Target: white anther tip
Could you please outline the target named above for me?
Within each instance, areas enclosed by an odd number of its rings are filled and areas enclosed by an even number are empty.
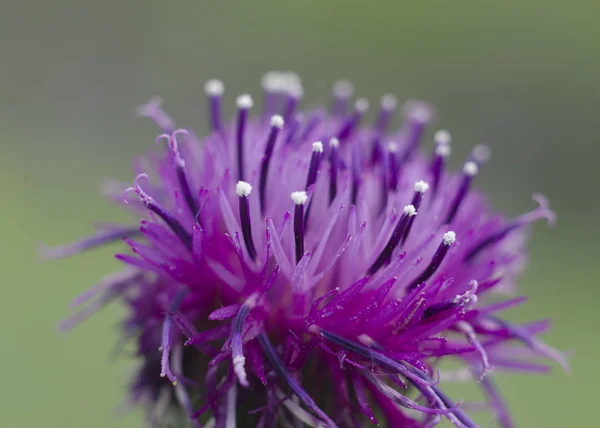
[[[367,111],[369,107],[369,103],[367,99],[363,98],[360,98],[356,100],[355,104],[355,108],[357,112],[363,113]]]
[[[451,231],[447,231],[443,236],[443,244],[447,246],[453,244],[456,240],[456,236],[455,232]]]
[[[492,156],[491,149],[487,146],[483,144],[477,144],[473,149],[471,153],[472,157],[476,162],[480,163],[484,163],[490,160],[491,156]]]
[[[291,198],[293,202],[297,205],[302,205],[306,203],[308,199],[308,194],[304,191],[296,191],[291,193]]]
[[[415,191],[420,193],[424,193],[429,189],[429,185],[425,181],[419,180],[421,181],[417,181],[414,186]]]
[[[339,140],[336,138],[331,138],[329,142],[329,146],[335,148],[339,147]]]
[[[204,86],[204,90],[207,96],[221,96],[224,92],[224,85],[222,81],[215,79],[211,79],[206,82]]]
[[[343,79],[334,83],[333,90],[334,95],[341,98],[347,98],[351,97],[354,91],[354,87],[350,81]]]
[[[470,176],[474,176],[478,174],[479,168],[475,162],[471,161],[467,162],[466,162],[463,168],[463,172],[466,174]]]
[[[397,143],[395,142],[390,142],[387,147],[387,150],[392,153],[397,153],[399,148]]]
[[[409,215],[407,216],[411,217],[417,214],[417,212],[414,206],[412,205],[408,205],[403,208],[403,210],[404,214]]]
[[[253,101],[250,95],[248,94],[244,94],[237,97],[236,102],[237,107],[241,109],[250,109],[253,105]]]
[[[449,144],[452,142],[452,138],[450,133],[448,131],[444,130],[439,130],[435,133],[434,137],[434,141],[436,144],[440,144],[445,145]]]
[[[322,153],[323,151],[323,146],[322,142],[318,141],[312,144],[312,148],[313,152]]]
[[[248,183],[244,181],[239,181],[236,185],[236,192],[239,197],[245,197],[249,196],[252,190],[252,186]]]
[[[271,121],[270,122],[271,126],[276,127],[280,129],[283,128],[284,124],[284,120],[282,116],[278,115],[275,115],[271,117]]]
[[[451,146],[447,144],[439,144],[435,149],[435,153],[436,155],[444,158],[448,157],[451,153]]]
[[[380,104],[382,109],[387,110],[392,110],[396,108],[398,103],[397,99],[394,95],[390,94],[386,94],[381,97],[381,99]]]

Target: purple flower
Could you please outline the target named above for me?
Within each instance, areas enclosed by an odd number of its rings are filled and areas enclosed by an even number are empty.
[[[359,98],[351,109],[352,86],[345,81],[335,84],[332,108],[299,112],[303,89],[296,74],[275,72],[265,75],[263,113],[252,115],[253,102],[249,94],[237,97],[237,115],[228,125],[221,116],[223,85],[218,80],[206,83],[212,131],[204,138],[176,127],[155,99],[139,108],[139,113],[152,119],[163,131],[156,141],[162,153],[149,155],[141,161],[132,187],[107,186],[106,193],[141,218],[141,225],[105,227],[98,235],[69,246],[46,251],[48,257],[63,257],[123,239],[130,249],[115,256],[126,266],[74,301],[81,309],[62,326],[67,329],[116,298],[129,308],[121,329],[126,342],[134,342],[141,365],[131,385],[130,401],[146,403],[149,423],[158,427],[172,423],[212,426],[361,426],[381,422],[390,427],[426,427],[447,418],[457,426],[476,426],[463,405],[443,393],[445,383],[457,380],[479,382],[487,406],[504,428],[514,425],[491,378],[499,371],[546,372],[550,366],[537,360],[551,358],[566,366],[565,357],[537,338],[550,327],[547,321],[516,325],[503,318],[501,312],[525,301],[522,297],[505,297],[516,292],[515,281],[525,262],[526,227],[541,218],[553,223],[554,215],[541,195],[534,196],[540,207],[511,220],[493,211],[485,197],[471,186],[489,156],[488,148],[477,146],[457,174],[445,170],[452,137],[445,130],[435,133],[433,154],[427,156],[418,148],[434,112],[426,103],[413,101],[404,106],[404,123],[398,131],[387,132],[397,103],[392,95],[383,96],[375,124],[362,124],[369,103]],[[437,365],[446,360],[458,361],[463,368],[454,372],[440,372]]]

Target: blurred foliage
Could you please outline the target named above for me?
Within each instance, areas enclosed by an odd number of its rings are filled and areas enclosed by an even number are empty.
[[[419,2],[339,0],[281,1],[107,1],[100,2],[5,0],[0,18],[0,121],[0,184],[2,191],[0,282],[3,292],[1,316],[3,380],[0,392],[3,426],[90,427],[139,426],[138,414],[121,419],[115,410],[123,399],[132,360],[114,364],[108,359],[117,338],[118,307],[107,309],[68,335],[57,333],[56,323],[68,313],[68,301],[107,272],[117,269],[112,247],[60,262],[40,263],[36,253],[39,243],[59,244],[90,233],[96,220],[126,220],[122,213],[99,198],[95,186],[104,176],[131,180],[130,158],[152,147],[156,131],[150,124],[133,118],[134,106],[159,93],[180,125],[204,130],[206,114],[201,85],[210,77],[225,79],[230,112],[235,95],[246,90],[258,96],[260,74],[270,69],[292,69],[303,75],[309,105],[328,100],[330,83],[341,76],[353,79],[359,94],[375,100],[384,92],[393,92],[402,99],[424,98],[437,105],[441,125],[453,131],[456,166],[474,143],[485,141],[493,147],[494,157],[477,184],[490,193],[495,206],[512,215],[534,206],[529,197],[534,190],[546,193],[559,215],[559,226],[551,231],[536,225],[531,248],[530,268],[522,280],[522,292],[532,297],[526,309],[513,312],[515,319],[554,318],[555,328],[546,339],[563,350],[574,349],[571,375],[558,370],[551,376],[503,376],[500,383],[521,427],[589,426],[595,422],[593,380],[600,376],[595,356],[600,349],[597,274],[598,215],[600,200],[586,188],[598,180],[594,175],[600,152],[595,121],[600,100],[600,28],[597,24],[600,5],[597,1],[423,1]],[[457,397],[472,394],[459,386],[450,391]],[[489,416],[482,416],[482,426],[493,426]]]

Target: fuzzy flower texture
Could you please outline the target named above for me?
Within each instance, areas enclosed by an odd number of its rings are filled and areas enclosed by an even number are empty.
[[[128,314],[121,325],[125,346],[133,347],[141,363],[130,385],[129,404],[144,403],[150,426],[238,427],[361,427],[373,424],[391,427],[430,427],[446,418],[458,427],[476,427],[469,410],[490,410],[502,427],[515,426],[492,378],[498,372],[548,372],[548,358],[566,366],[565,357],[537,337],[549,328],[548,320],[516,325],[502,317],[502,311],[525,302],[525,297],[514,297],[516,278],[524,265],[528,225],[540,219],[555,220],[542,195],[533,196],[540,207],[510,220],[492,210],[485,196],[472,188],[472,183],[489,157],[489,148],[476,145],[459,172],[447,171],[446,163],[451,151],[451,135],[445,130],[435,132],[433,154],[427,155],[419,148],[435,112],[425,102],[411,101],[403,106],[403,124],[396,132],[387,130],[398,106],[395,96],[383,95],[374,123],[362,123],[369,105],[365,98],[352,102],[353,88],[347,80],[335,83],[331,107],[299,111],[303,88],[297,74],[273,71],[263,77],[263,110],[255,115],[251,95],[236,97],[237,115],[228,124],[221,115],[224,85],[215,79],[205,84],[211,131],[203,138],[176,126],[155,98],[137,110],[160,127],[156,151],[136,161],[133,187],[114,182],[103,189],[112,201],[130,210],[142,223],[129,226],[103,224],[99,234],[72,245],[46,250],[49,258],[63,257],[121,240],[129,249],[114,256],[124,264],[124,269],[107,277],[72,303],[81,309],[62,325],[68,330],[113,299],[126,304]],[[486,402],[464,403],[447,396],[443,385],[458,381],[477,383]],[[459,362],[459,369],[447,369],[447,361]]]

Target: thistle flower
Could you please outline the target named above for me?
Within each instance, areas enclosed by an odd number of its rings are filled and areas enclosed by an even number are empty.
[[[527,226],[540,219],[555,221],[544,197],[535,195],[539,208],[510,220],[492,210],[485,196],[471,186],[490,155],[487,147],[476,146],[459,173],[445,169],[451,149],[451,136],[446,130],[435,133],[433,154],[427,156],[418,148],[435,113],[426,103],[413,101],[404,105],[404,123],[396,133],[387,131],[398,104],[392,95],[382,97],[375,124],[363,124],[369,103],[359,98],[350,109],[353,87],[345,80],[334,85],[332,108],[300,112],[302,86],[296,74],[273,72],[264,76],[264,110],[256,115],[250,95],[238,96],[236,117],[228,124],[221,115],[224,85],[215,79],[206,83],[211,129],[203,139],[191,131],[177,128],[155,98],[137,112],[152,119],[162,130],[156,141],[161,154],[151,154],[141,161],[132,187],[109,186],[105,191],[114,202],[125,204],[142,224],[107,227],[95,236],[69,246],[48,250],[47,257],[63,257],[123,239],[130,250],[115,255],[126,267],[73,301],[81,310],[63,324],[67,330],[111,300],[121,300],[129,311],[122,325],[124,340],[135,344],[140,366],[131,384],[130,402],[145,402],[151,425],[234,426],[365,426],[370,423],[394,427],[430,427],[445,418],[460,427],[476,426],[463,405],[443,393],[445,383],[454,380],[479,382],[487,404],[503,427],[514,426],[492,379],[495,371],[544,372],[550,368],[535,358],[553,359],[566,366],[565,357],[537,338],[550,326],[545,320],[516,326],[502,317],[501,311],[525,302],[524,297],[497,298],[516,291],[515,280],[524,263]],[[439,363],[455,360],[464,368],[455,372],[440,372]]]

